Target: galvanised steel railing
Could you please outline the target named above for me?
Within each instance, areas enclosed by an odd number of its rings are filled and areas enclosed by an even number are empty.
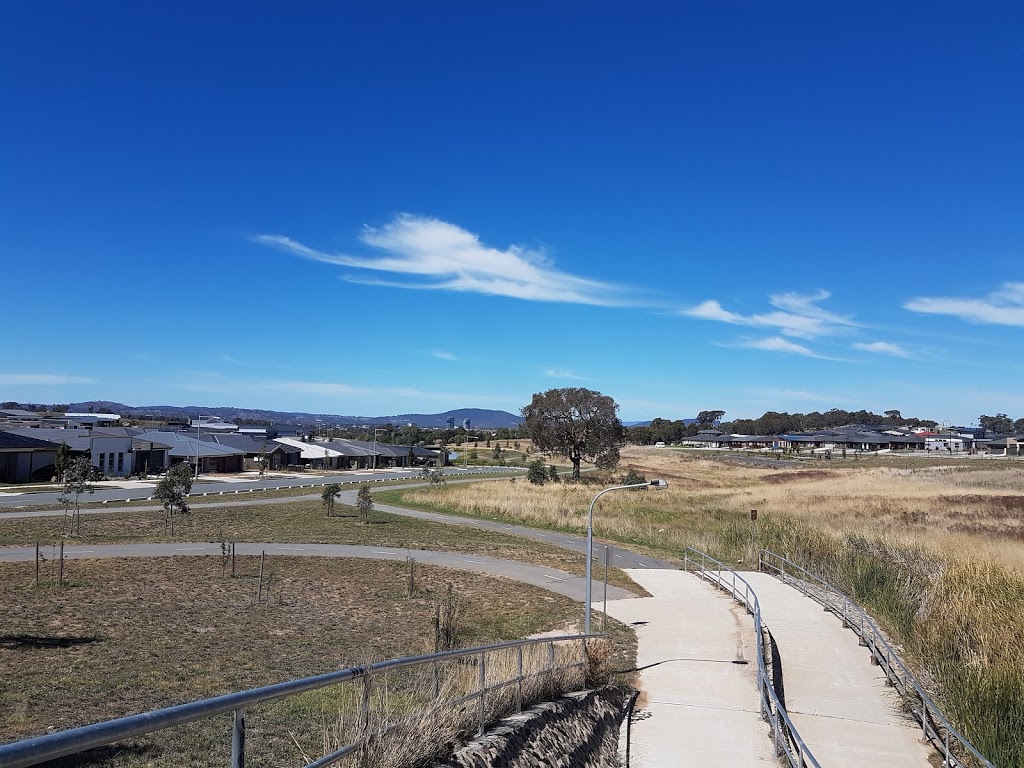
[[[904,662],[898,656],[867,612],[846,595],[825,580],[783,556],[767,550],[760,550],[758,570],[775,574],[785,583],[790,584],[840,618],[846,627],[851,629],[859,636],[861,644],[868,647],[874,659],[920,723],[923,736],[929,740],[942,755],[944,768],[968,768],[972,763],[961,762],[966,752],[985,768],[995,768],[945,717]]]
[[[368,742],[394,730],[400,723],[393,724],[381,730],[370,730],[369,725],[370,690],[373,676],[395,670],[431,665],[433,705],[453,708],[477,700],[477,726],[481,734],[486,724],[486,700],[489,693],[516,685],[515,699],[518,711],[523,707],[523,685],[528,681],[572,669],[585,669],[587,665],[587,641],[604,635],[565,635],[521,640],[385,661],[361,667],[353,667],[312,677],[302,678],[103,722],[20,741],[0,746],[0,768],[19,768],[36,765],[51,760],[230,712],[233,717],[231,733],[231,768],[244,768],[245,758],[246,712],[256,705],[347,682],[362,682],[360,715],[362,735],[355,741],[306,764],[307,768],[332,765],[347,756],[366,748]],[[440,663],[467,658],[477,665],[477,688],[456,698],[439,700],[440,686],[438,670]],[[487,684],[488,653],[516,651],[516,671],[510,678]],[[524,672],[524,649],[544,646],[548,649],[546,666],[538,672]],[[556,662],[556,644],[580,645],[579,661]]]
[[[756,639],[758,691],[762,716],[772,727],[775,755],[784,754],[791,768],[822,768],[800,736],[779,698],[767,670],[764,647],[764,631],[758,599],[750,584],[727,565],[699,550],[687,546],[684,552],[684,570],[695,571],[697,575],[731,594],[733,598],[744,605],[747,611],[753,618]]]

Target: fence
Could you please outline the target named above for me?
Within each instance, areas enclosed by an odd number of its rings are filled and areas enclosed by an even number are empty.
[[[392,765],[386,736],[422,754],[424,730],[422,723],[441,718],[455,731],[436,734],[443,743],[470,729],[482,733],[487,723],[536,700],[573,688],[582,688],[588,667],[587,642],[600,635],[566,635],[517,641],[392,660],[294,680],[112,720],[0,746],[0,767],[21,768],[216,716],[231,714],[231,768],[242,768],[245,764],[247,712],[255,706],[344,683],[358,685],[350,697],[355,704],[352,722],[337,731],[334,746],[321,758],[304,763],[316,767],[332,765],[351,755],[362,765]],[[376,681],[386,690],[388,673],[418,669],[424,673],[422,685],[404,688],[397,704],[371,718],[371,694]]]
[[[753,619],[756,638],[757,662],[757,683],[762,715],[771,725],[776,756],[784,754],[791,768],[822,768],[800,736],[779,699],[767,669],[764,648],[764,631],[758,599],[748,582],[725,564],[701,551],[688,547],[684,552],[684,569],[688,571],[696,569],[697,575],[731,594],[734,599],[743,604]],[[713,566],[716,570],[709,570],[709,566]]]
[[[944,768],[966,768],[973,765],[995,768],[942,714],[909,669],[894,651],[875,623],[861,607],[826,581],[783,556],[767,550],[760,550],[758,570],[776,574],[784,583],[790,584],[840,618],[846,627],[851,629],[859,636],[861,644],[868,647],[874,659],[900,694],[921,726],[922,733],[936,748],[943,757]],[[972,758],[977,762],[962,762]]]

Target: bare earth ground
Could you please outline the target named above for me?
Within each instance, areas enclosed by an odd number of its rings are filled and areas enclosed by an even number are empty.
[[[404,563],[359,560],[274,557],[266,575],[263,603],[255,603],[257,558],[238,558],[236,578],[222,575],[220,557],[73,561],[65,564],[70,586],[62,590],[46,585],[54,577],[52,561],[44,567],[41,587],[33,587],[32,564],[0,564],[0,669],[0,739],[5,741],[269,683],[384,659],[433,651],[433,610],[450,582],[464,606],[459,641],[470,644],[509,639],[554,629],[571,629],[580,607],[567,599],[527,585],[465,572],[418,566],[415,597],[406,597],[408,571]],[[302,758],[289,733],[311,754],[322,748],[325,704],[323,698],[269,706],[250,713],[252,765],[298,764]],[[229,723],[223,718],[141,741],[107,765],[224,765],[229,751]],[[614,624],[622,655],[612,663],[624,669],[633,665],[632,632]]]

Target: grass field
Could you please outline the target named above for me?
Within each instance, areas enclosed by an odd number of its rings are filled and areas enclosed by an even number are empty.
[[[32,564],[0,564],[0,669],[0,740],[10,740],[255,686],[389,658],[433,651],[434,608],[451,583],[464,606],[458,641],[465,645],[510,639],[550,630],[575,630],[582,608],[569,599],[523,584],[464,572],[418,566],[416,595],[407,597],[407,571],[404,562],[273,557],[263,602],[255,602],[257,558],[238,559],[238,578],[222,577],[218,558],[178,558],[71,561],[67,571],[71,585],[63,589],[32,586]],[[302,764],[302,753],[320,754],[337,719],[338,702],[349,694],[341,693],[306,696],[250,711],[249,765]],[[223,717],[132,742],[122,755],[101,761],[105,766],[227,765],[230,719]],[[630,630],[614,622],[611,628],[620,652],[611,665],[625,669],[635,663],[635,644]],[[401,707],[399,680],[379,681],[379,690],[392,692],[386,706]]]
[[[336,504],[334,517],[326,517],[319,500],[289,503],[217,508],[203,507],[176,521],[174,536],[164,531],[163,512],[113,512],[83,516],[81,536],[61,537],[61,517],[0,519],[0,545],[32,545],[39,541],[49,546],[62,538],[74,544],[192,541],[197,542],[232,542],[321,543],[383,546],[396,548],[453,551],[514,560],[556,568],[578,575],[585,574],[584,555],[558,547],[502,533],[430,522],[377,511],[372,512],[368,524],[359,523],[356,509]],[[609,573],[609,583],[643,594],[643,590],[617,568]]]
[[[801,561],[865,604],[905,648],[910,658],[938,690],[944,708],[968,737],[1001,768],[1024,766],[1024,570],[1024,467],[1014,462],[885,458],[793,464],[764,458],[749,462],[726,457],[701,457],[674,450],[626,448],[617,478],[631,465],[650,478],[663,477],[671,483],[668,491],[623,491],[602,497],[595,516],[595,535],[676,556],[688,544],[733,561],[751,563],[749,509],[758,509],[757,544]],[[537,487],[515,482],[389,492],[389,497],[437,511],[486,517],[575,532],[584,531],[588,503],[601,485],[551,484]]]

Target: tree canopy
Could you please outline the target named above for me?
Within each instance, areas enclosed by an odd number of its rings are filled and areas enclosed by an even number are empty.
[[[601,393],[584,388],[562,388],[534,394],[531,403],[523,408],[524,425],[535,446],[540,450],[556,452],[570,460],[573,468],[572,478],[577,481],[580,476],[580,464],[583,459],[594,461],[600,458],[603,464],[613,466],[617,461],[617,449],[624,441],[624,430],[617,415],[618,406],[612,398]]]

